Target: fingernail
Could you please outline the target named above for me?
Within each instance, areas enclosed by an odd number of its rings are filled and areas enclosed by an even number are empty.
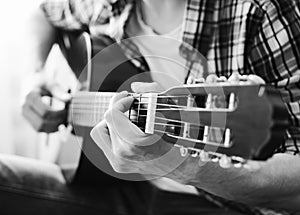
[[[238,73],[236,72],[232,73],[232,74],[228,79],[228,81],[232,83],[236,83],[239,82],[240,78]]]
[[[126,91],[121,91],[120,94],[128,95],[129,94],[128,91],[124,90]]]
[[[207,76],[206,81],[208,83],[213,83],[217,82],[218,78],[215,74],[211,74]]]

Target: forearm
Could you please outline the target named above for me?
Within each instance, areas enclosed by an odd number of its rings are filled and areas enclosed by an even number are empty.
[[[184,167],[186,166],[179,167],[188,169],[188,172],[195,172],[191,178],[187,181],[180,181],[195,186],[208,192],[226,199],[241,202],[250,205],[261,207],[296,211],[300,209],[300,158],[295,156],[285,155],[277,155],[265,163],[261,162],[260,168],[251,171],[243,168],[240,169],[236,168],[224,169],[213,163],[208,163],[201,167],[200,170],[196,171],[197,165],[195,163],[194,167]]]
[[[31,51],[32,53],[31,57],[33,66],[35,71],[38,71],[42,69],[45,63],[49,53],[53,45],[57,40],[57,31],[54,27],[47,19],[42,10],[38,7],[37,7],[35,11],[32,13],[30,23],[31,23],[30,28],[29,34],[32,41]]]

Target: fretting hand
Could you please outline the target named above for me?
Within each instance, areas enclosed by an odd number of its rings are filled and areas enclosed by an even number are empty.
[[[156,135],[148,135],[143,132],[126,117],[125,113],[130,107],[133,101],[133,97],[127,97],[128,93],[127,92],[123,92],[112,98],[109,110],[106,113],[103,121],[98,124],[91,132],[91,136],[93,139],[104,152],[115,171],[121,173],[139,173],[145,176],[164,176],[172,172],[182,163],[184,159],[180,157],[179,151],[171,145],[162,140],[160,136]],[[157,83],[136,83],[131,86],[135,92],[141,93],[146,91],[149,92],[153,92],[159,90]]]

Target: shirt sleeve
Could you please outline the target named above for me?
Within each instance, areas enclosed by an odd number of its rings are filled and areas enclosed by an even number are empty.
[[[270,2],[263,6],[263,19],[249,51],[248,60],[248,64],[250,72],[258,75],[264,78],[267,83],[273,83],[281,92],[289,113],[290,126],[286,133],[286,143],[278,149],[278,152],[283,152],[300,155],[299,149],[300,147],[300,127],[299,123],[300,119],[300,16],[299,9],[294,0],[279,0]]]
[[[41,8],[44,12],[49,21],[56,27],[66,30],[80,30],[88,28],[93,25],[99,25],[107,23],[111,14],[111,4],[109,0],[46,0],[41,4]]]

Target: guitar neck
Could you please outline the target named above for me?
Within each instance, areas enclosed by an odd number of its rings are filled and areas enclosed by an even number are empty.
[[[129,111],[129,120],[147,134],[163,134],[162,138],[170,143],[181,147],[185,147],[185,154],[188,153],[188,149],[193,149],[194,156],[200,153],[204,149],[209,151],[215,156],[225,155],[247,159],[266,159],[271,156],[275,149],[284,142],[284,136],[286,129],[289,124],[287,120],[288,116],[285,105],[283,102],[277,89],[258,85],[224,85],[220,94],[220,86],[206,85],[197,85],[188,87],[186,86],[174,88],[159,94],[155,93],[135,94],[131,94],[135,99]],[[87,127],[93,127],[102,120],[111,100],[115,93],[101,92],[78,92],[73,98],[69,105],[69,122],[72,124]],[[263,124],[261,119],[264,119]]]
[[[69,106],[68,122],[72,123],[74,125],[88,127],[92,127],[94,126],[102,120],[105,112],[108,109],[110,100],[115,94],[116,93],[106,92],[78,92],[72,99],[72,100]]]

